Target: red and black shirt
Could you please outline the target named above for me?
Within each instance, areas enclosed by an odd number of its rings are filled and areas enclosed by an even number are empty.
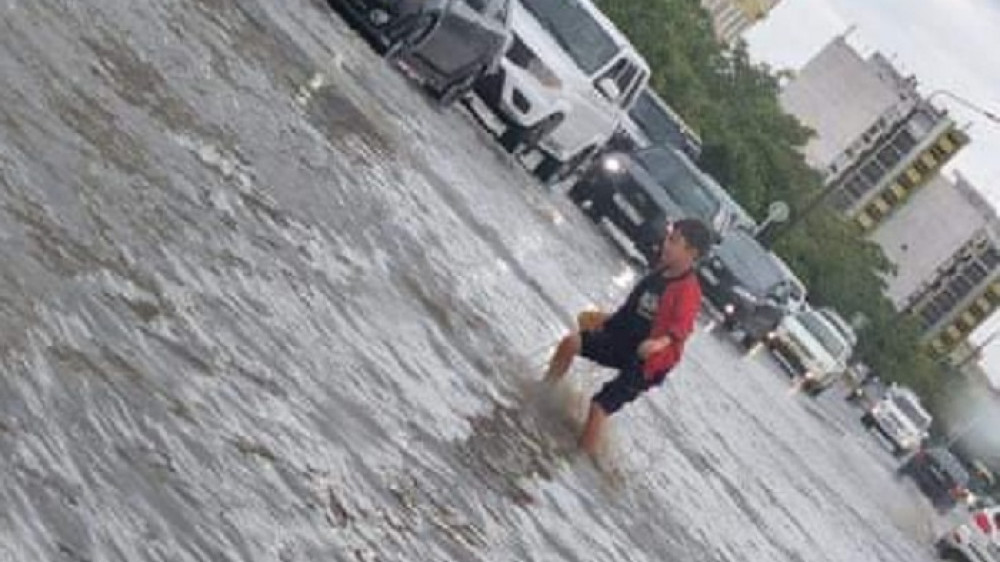
[[[685,342],[693,331],[701,303],[701,289],[696,276],[691,270],[674,277],[666,277],[662,270],[656,270],[641,280],[632,291],[626,301],[604,324],[604,330],[615,334],[622,345],[636,349],[644,340],[669,335],[672,341],[671,345],[649,356],[643,364],[643,371],[647,378],[660,378],[681,359]]]

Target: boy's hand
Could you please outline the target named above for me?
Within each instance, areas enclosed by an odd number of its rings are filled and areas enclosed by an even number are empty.
[[[664,336],[659,338],[644,340],[639,346],[637,351],[640,358],[644,360],[650,356],[670,346],[672,342],[671,338],[668,336]]]
[[[579,331],[592,331],[600,329],[609,315],[603,312],[591,310],[587,310],[577,314],[577,323]]]

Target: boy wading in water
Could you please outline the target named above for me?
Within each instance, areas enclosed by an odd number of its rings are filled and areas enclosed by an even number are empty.
[[[562,339],[549,362],[546,380],[557,381],[566,374],[575,356],[580,355],[604,366],[618,369],[618,374],[593,397],[584,429],[579,439],[579,446],[591,455],[595,455],[602,428],[607,418],[645,391],[662,383],[667,374],[680,360],[686,340],[693,330],[701,302],[701,289],[693,269],[696,260],[710,248],[712,235],[700,220],[684,219],[673,223],[662,245],[654,270],[640,281],[617,311],[612,314],[586,311],[579,316],[579,332],[572,332]]]

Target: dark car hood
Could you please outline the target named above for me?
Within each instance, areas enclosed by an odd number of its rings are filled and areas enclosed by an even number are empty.
[[[785,280],[785,276],[770,253],[754,240],[748,234],[740,232],[734,232],[727,235],[715,249],[713,253],[725,266],[739,284],[756,295],[761,296],[777,284]]]

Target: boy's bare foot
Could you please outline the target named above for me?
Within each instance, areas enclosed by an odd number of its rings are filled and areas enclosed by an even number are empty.
[[[579,447],[591,457],[595,457],[598,453],[602,431],[604,425],[608,416],[604,410],[599,404],[592,402],[588,413],[588,417],[583,430],[578,441]]]
[[[581,339],[578,333],[571,333],[561,340],[550,360],[548,368],[545,377],[546,382],[554,382],[560,380],[566,373],[569,369],[575,356],[579,353],[581,346]]]

